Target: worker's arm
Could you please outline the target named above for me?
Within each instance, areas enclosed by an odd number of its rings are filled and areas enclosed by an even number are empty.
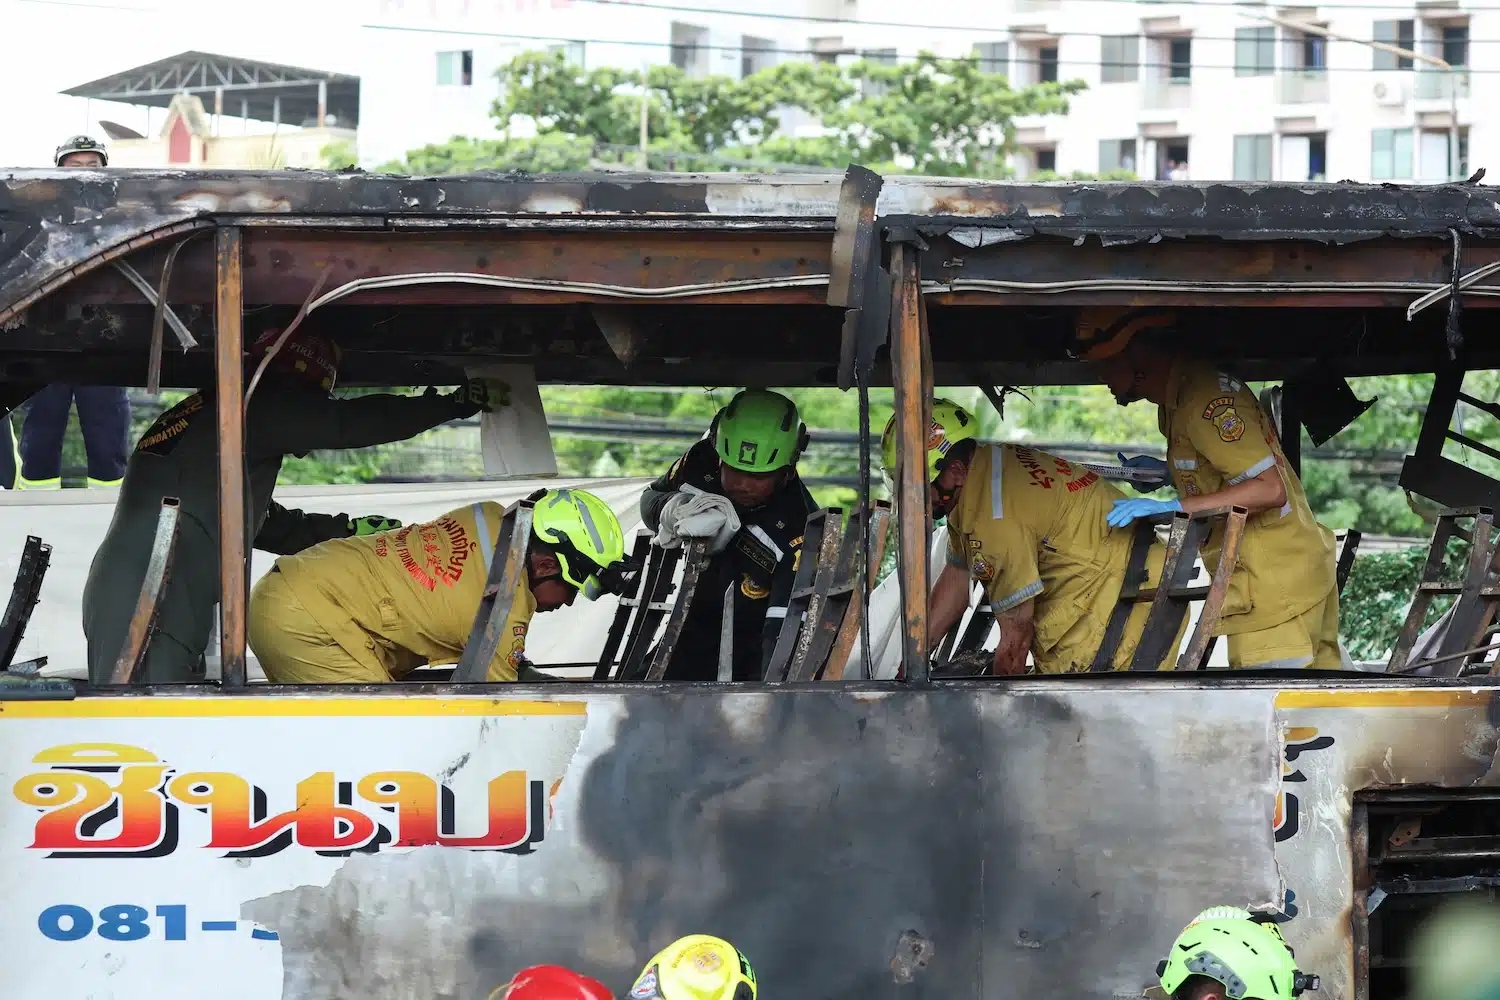
[[[1190,514],[1207,509],[1230,506],[1242,506],[1252,514],[1264,510],[1281,508],[1286,502],[1287,494],[1278,466],[1273,464],[1269,469],[1245,481],[1227,487],[1214,493],[1180,498],[1182,510]]]
[[[967,568],[948,561],[941,570],[929,597],[927,613],[927,632],[929,649],[934,649],[957,623],[969,605],[970,593],[970,576]]]
[[[253,548],[279,555],[293,554],[330,539],[347,537],[353,533],[353,525],[345,514],[331,515],[306,512],[286,508],[272,501],[268,507],[266,517],[254,540]]]
[[[700,486],[702,477],[718,469],[718,456],[711,441],[700,439],[671,466],[667,472],[647,486],[641,497],[640,510],[644,526],[653,533],[659,529],[661,511],[668,501],[677,494],[681,486],[690,479]]]
[[[1027,657],[1034,634],[1034,600],[1027,600],[1011,608],[996,614],[996,619],[999,629],[999,640],[995,652],[992,670],[995,675],[1017,675],[1025,673]]]
[[[340,400],[311,391],[276,391],[272,385],[262,385],[253,398],[246,425],[247,455],[250,461],[289,454],[301,456],[314,450],[359,448],[404,440],[444,422],[473,415],[479,407],[456,394],[440,394],[433,390],[416,397],[378,394]]]
[[[1273,444],[1277,433],[1251,390],[1235,377],[1220,374],[1217,381],[1196,386],[1188,405],[1182,408],[1188,439],[1194,449],[1221,475],[1226,485],[1216,492],[1180,497],[1181,508],[1189,514],[1217,507],[1236,505],[1245,507],[1250,513],[1282,507],[1288,500],[1282,467]]]

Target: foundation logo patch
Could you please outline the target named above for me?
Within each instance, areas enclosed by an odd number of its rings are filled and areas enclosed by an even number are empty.
[[[738,451],[738,461],[744,464],[753,465],[756,461],[756,457],[758,449],[757,443],[752,441],[741,441]]]
[[[993,560],[982,552],[976,552],[973,557],[971,563],[971,574],[974,579],[984,582],[989,582],[993,580],[996,573],[996,566]]]
[[[1211,400],[1203,411],[1203,418],[1214,425],[1220,438],[1228,444],[1237,441],[1245,434],[1245,423],[1235,406],[1235,396],[1223,396]]]
[[[756,583],[749,574],[743,574],[740,589],[743,595],[752,600],[759,600],[767,598],[770,592],[770,588]]]

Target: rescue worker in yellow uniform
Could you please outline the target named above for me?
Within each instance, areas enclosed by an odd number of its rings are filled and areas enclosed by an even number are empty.
[[[1228,656],[1231,667],[1339,669],[1343,664],[1338,641],[1339,610],[1334,536],[1313,516],[1300,482],[1287,463],[1275,428],[1248,387],[1236,377],[1183,358],[1171,339],[1177,317],[1170,310],[1091,307],[1081,312],[1074,354],[1081,359],[1098,362],[1104,380],[1121,406],[1144,398],[1159,405],[1159,428],[1168,440],[1167,461],[1160,471],[1170,475],[1178,500],[1138,498],[1117,502],[1108,523],[1121,526],[1140,516],[1175,510],[1196,511],[1231,505],[1243,506],[1250,512],[1217,632],[1228,636]],[[1210,573],[1217,567],[1222,537],[1217,533],[1204,546],[1201,554]]]
[[[505,510],[495,502],[480,502],[450,512],[433,521],[367,536],[335,539],[277,560],[273,569],[257,582],[249,603],[249,643],[270,681],[278,683],[374,683],[396,681],[420,665],[458,660],[468,639],[485,586]],[[524,656],[526,635],[532,615],[570,605],[581,590],[589,600],[618,589],[624,554],[623,531],[613,511],[600,498],[583,490],[553,489],[536,494],[525,584],[517,587],[498,649],[486,675],[489,681],[515,681],[528,667]]]
[[[948,553],[928,601],[928,642],[933,649],[968,607],[971,579],[983,585],[1001,632],[992,667],[993,674],[1024,674],[1029,651],[1040,673],[1088,672],[1103,642],[1124,582],[1134,531],[1106,526],[1105,515],[1122,494],[1094,472],[1041,451],[1010,444],[980,445],[974,416],[947,399],[935,399],[925,455],[934,518],[947,518]],[[1132,609],[1109,667],[1128,669],[1149,615],[1149,602],[1140,602]],[[894,416],[882,436],[884,470],[893,478],[897,467]],[[1156,585],[1164,560],[1164,547],[1153,541],[1146,559],[1147,587]],[[1158,667],[1170,670],[1175,660],[1175,642]]]

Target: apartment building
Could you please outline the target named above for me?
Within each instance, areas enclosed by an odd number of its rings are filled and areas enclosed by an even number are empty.
[[[553,46],[584,65],[636,68],[670,60],[692,73],[742,76],[784,59],[906,59],[922,50],[973,58],[1017,84],[1082,79],[1089,89],[1073,99],[1070,114],[1017,120],[1016,174],[1129,171],[1144,179],[1436,181],[1469,174],[1471,164],[1500,163],[1500,120],[1477,115],[1487,93],[1500,93],[1500,6],[1459,2],[1316,7],[1124,0],[943,0],[919,8],[892,0],[370,0],[371,13],[360,30],[361,150],[365,162],[378,162],[454,134],[493,135],[494,69],[524,49]],[[817,123],[792,119],[787,128],[810,129]],[[1386,50],[1344,39],[1382,42]]]

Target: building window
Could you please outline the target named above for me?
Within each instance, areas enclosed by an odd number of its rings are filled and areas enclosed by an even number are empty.
[[[1374,22],[1373,38],[1376,42],[1380,42],[1410,51],[1415,49],[1415,22],[1411,20],[1384,20]],[[1377,70],[1409,70],[1413,68],[1413,59],[1377,49],[1373,53],[1373,68]]]
[[[1039,47],[1037,51],[1038,63],[1038,82],[1058,82],[1058,47],[1055,45]]]
[[[1237,76],[1254,76],[1271,74],[1274,70],[1275,60],[1275,28],[1268,26],[1237,29],[1235,35],[1235,72]]]
[[[1136,168],[1136,139],[1103,140],[1099,142],[1100,157],[1099,168],[1100,174],[1115,171],[1125,171],[1134,172]]]
[[[708,29],[674,21],[670,26],[670,63],[690,76],[706,75],[707,70],[707,55],[706,48]]]
[[[1325,180],[1327,171],[1326,160],[1326,134],[1283,134],[1280,139],[1278,180],[1293,182]]]
[[[1135,35],[1105,36],[1101,41],[1101,83],[1133,82],[1139,78],[1139,36]]]
[[[977,59],[979,72],[1009,76],[1009,46],[1007,42],[986,42],[975,44],[974,49],[974,55]]]
[[[1056,148],[1040,148],[1035,151],[1036,168],[1038,172],[1056,173]]]
[[[876,65],[893,66],[897,64],[897,50],[893,48],[884,48],[860,51],[860,58],[865,61]],[[890,89],[890,85],[884,82],[870,79],[864,79],[861,84],[861,90],[866,96],[875,97],[884,96]]]
[[[471,50],[437,52],[437,85],[442,86],[471,86],[473,73],[473,54]]]
[[[1308,71],[1321,71],[1327,68],[1326,54],[1327,50],[1327,38],[1321,35],[1309,34],[1303,34],[1301,41],[1301,69]]]
[[[1272,137],[1268,134],[1263,135],[1238,135],[1234,137],[1234,150],[1233,179],[1247,181],[1268,181],[1272,179]]]
[[[1027,44],[1018,52],[1017,63],[1017,72],[1023,84],[1054,82],[1058,81],[1058,42],[1054,40]]]
[[[1376,129],[1371,132],[1371,176],[1374,181],[1408,179],[1413,177],[1413,137],[1411,129]]]
[[[1442,27],[1441,40],[1441,59],[1453,66],[1468,66],[1469,28],[1465,25],[1446,25]]]
[[[563,56],[566,63],[571,66],[583,68],[585,64],[585,41],[571,41],[548,46],[549,51]]]
[[[741,39],[741,77],[750,77],[756,73],[774,66],[776,62],[774,41],[766,38],[744,35]]]
[[[809,46],[815,62],[836,63],[839,56],[851,54],[853,50],[845,45],[844,39],[840,36],[823,37],[811,38]]]
[[[1189,80],[1191,75],[1191,45],[1192,41],[1190,37],[1170,38],[1168,54],[1169,76],[1171,80],[1184,82]]]

